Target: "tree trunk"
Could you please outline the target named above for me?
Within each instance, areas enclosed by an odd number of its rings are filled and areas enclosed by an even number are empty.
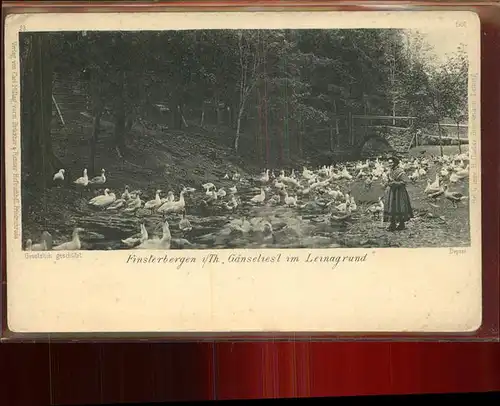
[[[100,121],[102,113],[102,110],[97,110],[94,114],[93,119],[93,123],[92,136],[90,146],[91,173],[95,174],[95,161],[96,149],[100,128]]]
[[[444,153],[443,151],[442,134],[442,128],[439,121],[437,123],[439,136],[440,152],[441,157],[443,157]]]
[[[364,111],[365,119],[363,120],[364,122],[364,138],[365,140],[368,134],[368,124],[369,124],[367,119],[366,118],[366,117],[368,113],[367,103],[365,101],[364,106]]]
[[[335,120],[335,124],[336,136],[338,140],[339,132],[339,121],[337,117]],[[335,99],[333,99],[333,101],[334,115],[337,116],[337,104]]]
[[[220,100],[218,94],[216,94],[215,99],[215,104],[216,120],[216,124],[219,125],[221,124],[222,118],[221,120],[220,104]]]
[[[122,158],[124,153],[125,147],[125,125],[126,115],[125,111],[124,88],[124,72],[117,72],[117,85],[114,103],[114,125],[115,123],[114,134],[115,147],[119,157]]]
[[[349,112],[348,115],[348,139],[349,145],[353,145],[353,123],[352,112]]]
[[[115,112],[115,128],[114,135],[116,151],[120,158],[123,158],[125,150],[125,114],[123,110],[119,110]]]
[[[462,151],[461,147],[460,130],[460,123],[461,122],[457,121],[457,137],[459,152],[461,155]]]
[[[236,124],[238,112],[238,103],[237,101],[233,101],[231,107],[231,128],[234,129],[236,128]]]
[[[205,101],[203,101],[201,108],[202,108],[200,122],[200,127],[202,127],[202,129],[204,125],[205,113]]]
[[[244,106],[242,105],[240,108],[237,119],[237,125],[235,138],[234,142],[234,146],[235,152],[238,152],[240,135],[241,127],[241,121],[244,110]]]
[[[52,101],[52,67],[50,63],[50,38],[45,34],[30,34],[31,48],[26,59],[25,79],[21,83],[21,97],[23,121],[21,128],[21,140],[25,139],[27,148],[22,149],[22,158],[27,167],[27,181],[31,184],[36,186],[38,190],[43,191],[48,186],[53,175],[59,168],[60,163],[53,154],[51,139]]]
[[[334,148],[333,132],[333,128],[330,122],[329,134],[330,144],[330,151],[333,152]]]
[[[95,173],[95,159],[98,140],[99,139],[100,123],[101,118],[104,112],[104,106],[101,93],[102,85],[102,74],[95,69],[88,68],[86,72],[85,78],[88,82],[90,97],[90,102],[93,120],[92,133],[90,141],[90,173]]]
[[[134,114],[129,114],[126,119],[125,126],[125,130],[126,134],[129,134],[134,124],[135,120]]]
[[[186,129],[187,127],[188,129],[188,125],[183,113],[183,109],[181,107],[181,115],[182,123]]]
[[[298,132],[297,130],[298,136],[298,147],[299,157],[302,158],[303,156],[303,143],[304,127],[302,117],[299,117],[298,120]]]
[[[174,111],[174,119],[173,128],[177,130],[181,130],[183,126],[183,116],[181,106],[183,104],[178,104],[175,104]]]
[[[54,96],[52,94],[52,99],[55,107],[56,107],[57,112],[62,124],[64,127],[66,126],[62,113],[56,100]]]

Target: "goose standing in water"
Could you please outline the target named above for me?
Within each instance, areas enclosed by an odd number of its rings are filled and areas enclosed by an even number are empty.
[[[170,249],[172,239],[168,221],[165,221],[163,225],[163,234],[161,239],[157,238],[157,237],[143,241],[136,249],[166,249],[164,250]]]
[[[26,243],[26,247],[25,250],[28,251],[47,251],[48,249],[45,241],[42,240],[42,242],[38,244],[33,244],[31,239],[27,239]]]
[[[52,237],[50,233],[46,231],[45,230],[42,234],[41,238],[41,242],[37,244],[33,244],[31,239],[26,240],[26,250],[29,251],[44,251],[51,250],[52,248]]]
[[[26,241],[25,250],[28,251],[32,251],[32,241],[31,239],[27,239]]]
[[[140,226],[140,235],[135,235],[124,240],[121,241],[126,245],[131,248],[135,247],[148,239],[148,233],[146,228],[143,222]]]
[[[73,239],[69,241],[61,244],[52,248],[54,250],[64,250],[62,251],[71,250],[80,250],[81,248],[81,242],[79,237],[79,233],[84,231],[84,229],[76,227],[73,231],[72,238]]]

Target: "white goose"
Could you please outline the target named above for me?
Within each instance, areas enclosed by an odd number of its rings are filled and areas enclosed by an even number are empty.
[[[368,207],[366,211],[371,213],[371,214],[375,216],[378,215],[381,220],[381,223],[383,223],[383,216],[384,206],[383,197],[378,197],[378,202]]]
[[[135,235],[126,239],[122,240],[123,243],[129,247],[134,247],[148,239],[148,233],[146,228],[143,222],[140,226],[140,234],[139,236]]]
[[[202,186],[206,191],[207,192],[212,189],[215,189],[216,187],[213,183],[209,182],[202,185]]]
[[[107,187],[103,192],[103,194],[101,195],[96,196],[89,201],[88,204],[92,205],[94,204],[101,199],[108,196],[110,191]]]
[[[350,204],[349,206],[351,211],[357,211],[357,205],[353,196],[351,196],[350,199]]]
[[[313,172],[309,170],[305,167],[303,167],[302,176],[306,179],[310,179],[314,177],[315,176]],[[284,171],[282,171],[282,175],[284,178]]]
[[[76,227],[73,231],[72,238],[73,239],[69,241],[61,244],[52,248],[54,250],[64,250],[62,251],[71,250],[80,250],[81,248],[81,242],[79,237],[79,233],[84,231],[84,229]]]
[[[124,199],[122,200],[128,201],[131,197],[131,196],[129,192],[129,187],[127,184],[125,187],[125,190],[121,197],[121,199]]]
[[[140,208],[141,208],[143,202],[140,198],[140,194],[138,192],[135,197],[136,198],[134,198],[128,202],[127,207],[122,211],[127,212],[133,212]]]
[[[109,193],[109,189],[105,189],[105,194],[100,196],[98,196],[90,201],[89,204],[95,206],[93,207],[98,207],[103,208],[108,206],[113,203],[116,199],[116,195],[113,193]]]
[[[83,176],[75,180],[73,183],[79,186],[81,186],[85,187],[88,185],[89,181],[87,173],[87,169],[85,168],[83,171]]]
[[[461,180],[469,175],[469,166],[468,164],[465,168],[461,168],[456,171],[456,176],[458,176]]]
[[[255,196],[251,199],[249,200],[253,203],[263,203],[266,197],[265,192],[263,188],[261,188],[260,194],[259,194]]]
[[[269,182],[270,176],[269,177],[270,171],[269,169],[266,169],[264,173],[262,174],[260,178],[259,177],[260,182],[265,183]]]
[[[60,168],[58,172],[54,174],[53,179],[54,182],[60,182],[64,181],[65,177],[64,178],[65,170]]]
[[[31,239],[26,240],[26,250],[29,251],[42,251],[51,250],[52,248],[52,237],[50,233],[46,231],[45,230],[42,234],[41,238],[41,242],[37,244],[33,244]]]
[[[297,206],[297,197],[295,196],[289,196],[287,191],[284,191],[284,201],[287,206]]]
[[[157,190],[155,199],[146,202],[143,209],[147,209],[151,211],[151,214],[157,208],[161,206],[162,202],[160,196],[161,190]]]
[[[139,249],[170,249],[171,239],[172,239],[168,221],[165,221],[163,225],[163,234],[161,239],[156,237],[144,241],[136,248]]]
[[[449,181],[453,183],[457,183],[460,179],[455,172],[452,172],[450,176]]]
[[[341,176],[345,179],[350,180],[352,179],[352,175],[348,172],[347,168],[344,165],[343,171],[342,169]]]
[[[162,204],[157,210],[158,213],[166,214],[169,213],[177,213],[181,212],[185,210],[185,203],[184,194],[186,193],[186,189],[183,189],[180,193],[178,201],[174,201],[172,202],[168,201]]]
[[[31,239],[27,239],[26,243],[26,247],[25,250],[28,251],[44,251],[48,250],[46,242],[43,239],[41,243],[37,244],[33,244]]]
[[[162,204],[166,202],[171,202],[175,201],[175,196],[173,192],[174,191],[169,191],[166,198],[162,198],[161,201]]]
[[[105,169],[101,169],[101,175],[95,177],[91,179],[89,183],[94,184],[100,185],[105,183],[106,182]]]
[[[278,180],[286,184],[291,185],[295,187],[299,187],[300,185],[300,183],[295,179],[291,177],[287,177],[284,170],[282,170],[279,177],[278,176]],[[315,178],[315,177],[314,173],[311,178],[308,178],[311,180]]]
[[[231,211],[236,209],[238,206],[238,202],[235,196],[233,195],[231,195],[230,200],[230,202],[225,203],[225,207],[226,209]]]
[[[105,209],[110,211],[114,210],[117,210],[125,205],[130,198],[130,195],[128,191],[128,186],[125,186],[125,192],[123,193],[121,198],[116,200]]]

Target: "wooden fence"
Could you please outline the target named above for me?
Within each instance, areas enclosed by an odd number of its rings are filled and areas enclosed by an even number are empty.
[[[396,126],[396,122],[407,121],[409,125],[407,127],[409,128],[414,126],[414,121],[417,117],[409,116],[375,115],[362,115],[349,113],[346,115],[341,115],[333,116],[332,119],[336,124],[337,132],[338,137],[338,121],[345,121],[347,124],[348,142],[351,146],[356,145],[357,141],[358,141],[355,136],[355,121],[358,120],[366,122],[360,126],[364,127],[365,132],[364,136],[366,136],[369,128],[380,127],[372,124],[372,121],[392,121],[392,126]],[[464,129],[468,128],[468,124],[439,123],[440,127],[453,129],[455,128]],[[457,136],[444,136],[425,134],[425,137],[447,139],[457,139]],[[464,140],[468,139],[467,134],[459,136],[460,139]],[[419,146],[420,142],[417,134],[415,141]]]
[[[339,121],[346,121],[348,145],[353,146],[357,145],[361,137],[365,138],[368,134],[368,128],[379,127],[372,124],[372,121],[391,120],[393,125],[395,125],[397,121],[408,121],[409,123],[408,127],[412,127],[415,117],[407,116],[397,116],[375,115],[362,115],[349,113],[345,115],[336,115],[331,118],[334,123],[335,121],[335,126],[337,134],[337,141],[339,138]],[[362,127],[364,130],[364,134],[360,137],[355,131],[356,127],[355,122],[357,120],[365,121]]]

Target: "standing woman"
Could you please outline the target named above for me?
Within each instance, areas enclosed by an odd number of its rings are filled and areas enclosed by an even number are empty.
[[[404,170],[399,166],[400,162],[398,158],[393,157],[389,160],[390,170],[388,176],[388,181],[384,207],[384,221],[390,221],[390,225],[387,231],[404,230],[405,228],[405,223],[414,216],[409,196],[406,187],[406,176]]]

